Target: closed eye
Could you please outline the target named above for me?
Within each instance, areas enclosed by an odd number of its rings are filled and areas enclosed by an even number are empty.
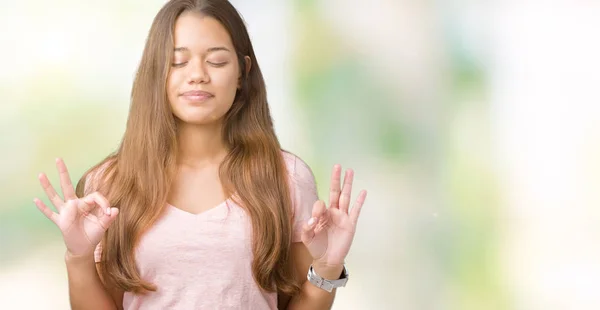
[[[207,62],[211,65],[215,67],[221,67],[225,66],[228,62],[215,63],[213,62]]]
[[[180,63],[172,63],[172,65],[170,66],[175,67],[182,67],[186,64],[188,63],[186,62],[182,62]]]

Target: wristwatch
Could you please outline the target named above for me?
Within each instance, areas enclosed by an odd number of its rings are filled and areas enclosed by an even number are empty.
[[[318,275],[314,270],[312,264],[309,268],[307,276],[308,281],[314,285],[328,292],[332,292],[333,288],[343,287],[346,285],[349,276],[346,269],[345,265],[343,266],[343,270],[341,274],[339,279],[335,280],[331,280],[325,279]]]

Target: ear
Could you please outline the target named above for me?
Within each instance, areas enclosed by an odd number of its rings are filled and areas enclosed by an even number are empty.
[[[245,60],[246,72],[245,72],[247,76],[249,73],[252,65],[251,58],[249,56],[245,56],[244,59]]]
[[[246,77],[249,73],[252,65],[251,59],[249,56],[245,56],[244,58],[245,70],[245,75]],[[242,77],[241,72],[238,81],[238,87],[236,88],[240,89],[241,87],[241,81]]]

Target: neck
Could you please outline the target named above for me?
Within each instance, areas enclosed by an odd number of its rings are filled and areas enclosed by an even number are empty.
[[[180,166],[186,166],[194,168],[200,168],[209,164],[220,163],[227,154],[228,150],[223,138],[222,128],[222,124],[218,123],[206,125],[198,125],[181,123],[178,129],[177,137],[178,141],[178,156],[177,164]]]

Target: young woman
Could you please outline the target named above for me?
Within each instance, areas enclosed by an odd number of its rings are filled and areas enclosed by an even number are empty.
[[[38,208],[60,228],[67,248],[66,259],[72,309],[277,309],[330,309],[336,288],[348,281],[344,260],[349,251],[366,192],[362,191],[351,209],[350,205],[353,171],[347,170],[340,189],[341,167],[335,164],[332,175],[329,208],[317,197],[314,177],[308,166],[296,156],[282,150],[275,134],[267,102],[264,81],[243,21],[233,6],[225,0],[171,0],[161,9],[152,24],[132,91],[130,112],[125,133],[119,149],[87,172],[74,190],[64,161],[57,159],[63,198],[58,195],[43,173],[39,177],[41,184],[58,212],[54,212],[38,199],[33,200]]]

